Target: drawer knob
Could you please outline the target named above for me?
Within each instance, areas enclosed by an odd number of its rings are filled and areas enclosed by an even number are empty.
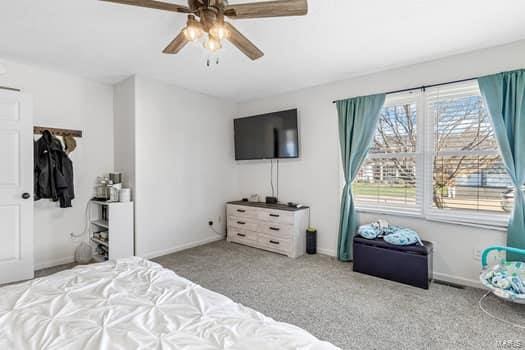
[[[272,240],[270,240],[269,243],[277,245],[281,244],[280,243],[280,242]]]
[[[269,227],[269,229],[274,231],[278,231],[281,229],[279,228],[273,227]]]
[[[245,222],[241,221],[237,221],[238,224],[242,225],[247,224]]]
[[[246,234],[237,233],[237,236],[242,237],[246,237]]]
[[[237,209],[237,212],[244,213],[247,211],[242,209]]]
[[[269,216],[274,217],[280,217],[280,215],[278,214],[269,214]]]

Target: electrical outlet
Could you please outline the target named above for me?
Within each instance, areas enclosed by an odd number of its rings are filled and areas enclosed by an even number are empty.
[[[480,261],[481,259],[481,257],[483,249],[479,248],[474,248],[473,253],[473,259],[477,261]]]
[[[492,265],[495,265],[500,263],[505,260],[506,260],[506,253],[502,251],[494,251],[496,252],[492,252],[489,256],[489,260],[490,260]]]

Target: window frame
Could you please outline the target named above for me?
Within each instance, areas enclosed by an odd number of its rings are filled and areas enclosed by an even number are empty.
[[[433,207],[433,169],[434,156],[439,155],[443,156],[462,155],[468,154],[479,155],[484,153],[501,155],[500,150],[494,151],[481,150],[477,151],[445,151],[436,153],[434,148],[435,132],[435,123],[431,111],[431,101],[437,91],[444,96],[472,96],[472,93],[479,93],[479,88],[476,81],[457,83],[437,88],[430,88],[425,91],[417,90],[387,95],[384,107],[401,104],[407,102],[416,103],[416,152],[398,153],[369,153],[366,159],[379,158],[400,158],[404,156],[416,156],[416,208],[389,206],[365,205],[356,203],[357,212],[379,213],[391,215],[415,217],[435,221],[466,225],[485,228],[504,229],[508,226],[509,213],[501,214],[490,212],[478,212],[462,209],[444,210]]]

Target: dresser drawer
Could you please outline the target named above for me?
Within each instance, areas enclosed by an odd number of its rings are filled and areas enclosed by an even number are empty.
[[[294,213],[281,210],[262,209],[258,211],[258,218],[263,221],[279,223],[284,223],[292,225],[294,224]]]
[[[227,206],[227,215],[230,216],[254,218],[254,219],[258,218],[258,212],[260,209],[253,207],[237,205],[231,205],[231,204]]]
[[[274,222],[259,222],[258,226],[257,231],[262,233],[277,237],[287,238],[291,238],[293,236],[294,228],[292,225]]]
[[[228,230],[228,237],[230,241],[232,241],[240,243],[254,245],[257,241],[257,233],[252,231],[245,230],[239,229],[235,227],[229,227]]]
[[[228,217],[228,221],[227,223],[229,227],[233,227],[239,229],[251,231],[257,231],[258,225],[258,221],[256,220],[243,217],[231,216]]]
[[[257,241],[260,246],[265,249],[285,254],[289,253],[291,246],[291,240],[287,239],[278,238],[271,236],[263,234],[259,234]]]

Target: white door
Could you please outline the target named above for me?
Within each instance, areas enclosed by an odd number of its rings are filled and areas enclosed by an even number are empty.
[[[33,278],[33,164],[32,105],[28,96],[19,92],[0,89],[0,284]]]

